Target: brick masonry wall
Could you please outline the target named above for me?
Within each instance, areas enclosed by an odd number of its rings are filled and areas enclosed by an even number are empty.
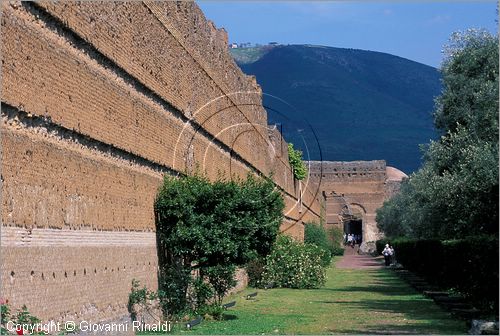
[[[127,302],[133,277],[154,290],[157,285],[157,264],[153,204],[157,189],[164,174],[176,174],[201,169],[213,180],[219,175],[243,177],[250,173],[267,175],[271,173],[277,186],[283,193],[287,207],[281,231],[303,240],[303,221],[319,221],[318,190],[305,183],[294,182],[288,162],[286,143],[267,126],[267,115],[261,103],[261,91],[253,78],[244,75],[232,60],[227,50],[227,34],[206,20],[196,4],[187,2],[128,2],[124,3],[70,2],[10,3],[2,2],[2,122],[1,127],[2,169],[1,293],[16,307],[26,304],[32,313],[46,320],[83,319],[93,321],[118,320],[127,315]]]
[[[348,206],[354,214],[362,218],[363,241],[373,241],[378,239],[383,235],[379,231],[375,220],[376,210],[382,206],[384,201],[396,193],[399,189],[400,181],[388,180],[386,162],[382,160],[373,161],[333,162],[310,162],[310,171],[311,185],[319,186],[320,192],[325,199],[326,211],[326,224],[343,228],[342,214],[343,207]]]

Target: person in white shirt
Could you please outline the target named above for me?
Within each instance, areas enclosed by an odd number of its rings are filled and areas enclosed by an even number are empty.
[[[392,256],[393,252],[394,251],[390,248],[389,244],[386,244],[384,249],[382,252],[383,257],[384,255],[385,265],[386,266],[390,266]]]

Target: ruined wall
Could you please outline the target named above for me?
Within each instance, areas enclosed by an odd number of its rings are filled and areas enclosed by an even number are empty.
[[[374,241],[382,236],[376,225],[376,210],[381,207],[384,201],[398,192],[401,181],[406,175],[397,169],[386,166],[386,162],[381,160],[373,161],[331,162],[328,161],[320,162],[309,161],[311,184],[318,186],[324,198],[326,206],[326,225],[331,226],[336,226],[343,229],[343,222],[349,218],[349,214],[362,219],[363,241]]]
[[[286,144],[267,124],[267,115],[261,103],[261,91],[253,79],[244,75],[232,60],[227,50],[227,35],[207,21],[194,2],[68,2],[10,3],[2,2],[2,230],[1,296],[8,298],[14,307],[26,304],[34,314],[46,320],[83,319],[91,321],[116,320],[128,315],[126,306],[132,278],[136,278],[153,290],[156,286],[157,264],[154,225],[153,201],[164,174],[175,174],[202,170],[213,180],[220,174],[243,177],[250,173],[267,175],[273,173],[275,183],[284,196],[287,207],[281,230],[298,238],[303,237],[303,221],[319,220],[320,209],[317,191],[293,180],[287,157]]]

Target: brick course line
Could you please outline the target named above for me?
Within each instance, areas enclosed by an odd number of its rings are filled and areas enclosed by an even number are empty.
[[[2,246],[123,246],[156,246],[156,232],[111,231],[93,230],[44,229],[38,228],[29,229],[18,227],[2,227],[1,236]]]

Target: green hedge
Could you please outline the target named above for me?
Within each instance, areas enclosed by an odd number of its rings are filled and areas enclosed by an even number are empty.
[[[377,241],[377,249],[379,253],[388,242],[394,247],[397,261],[406,268],[420,275],[430,282],[446,288],[455,289],[467,297],[478,307],[488,311],[498,313],[499,277],[498,273],[499,251],[498,237],[484,236],[478,236],[465,239],[442,241],[437,240],[385,239]]]
[[[313,244],[325,251],[322,258],[322,262],[323,266],[329,266],[331,262],[332,252],[332,243],[329,239],[326,231],[323,227],[318,224],[312,223],[306,223],[304,227],[304,243],[309,244]]]
[[[341,256],[344,254],[343,241],[343,232],[340,228],[334,227],[327,230],[319,224],[315,223],[306,223],[304,230],[304,242],[309,244],[313,244],[319,247],[328,252],[323,258],[323,262],[325,266],[330,265],[332,256]]]
[[[340,256],[344,255],[344,249],[343,244],[344,240],[343,235],[343,230],[337,227],[331,227],[331,228],[327,230],[328,235],[329,239],[332,243],[331,252],[332,252],[332,256]]]

